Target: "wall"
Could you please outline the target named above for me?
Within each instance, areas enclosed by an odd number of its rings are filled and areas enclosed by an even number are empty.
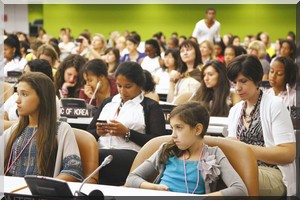
[[[28,19],[28,6],[25,4],[20,4],[16,5],[10,4],[4,4],[4,14],[7,15],[7,20],[8,21],[4,22],[4,29],[9,33],[14,32],[21,31],[28,34],[29,30]]]
[[[199,4],[195,5],[149,4],[101,5],[89,5],[45,4],[41,10],[44,21],[44,27],[49,34],[58,37],[60,28],[67,26],[71,28],[72,32],[75,37],[84,29],[88,29],[92,33],[101,32],[108,38],[109,32],[117,30],[121,31],[130,30],[135,30],[142,36],[142,40],[149,39],[155,32],[162,31],[168,38],[174,30],[180,34],[188,36],[192,33],[195,23],[204,16],[205,9],[210,6],[216,8],[217,12],[217,18],[221,23],[221,34],[230,33],[243,37],[248,34],[256,34],[261,31],[267,31],[270,35],[273,42],[278,38],[286,37],[287,32],[291,30],[295,32],[296,28],[296,5],[274,5],[270,4],[266,5],[254,4],[203,5]],[[29,18],[31,21],[36,13],[29,12]],[[37,5],[29,5],[29,11],[32,11],[31,7]]]

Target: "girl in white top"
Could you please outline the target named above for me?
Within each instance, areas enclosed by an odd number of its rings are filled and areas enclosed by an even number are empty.
[[[297,76],[298,67],[297,66],[293,61],[292,59],[285,57],[277,57],[271,64],[271,66],[269,74],[269,82],[272,88],[269,88],[266,92],[273,95],[280,97],[285,105],[289,108],[290,107],[296,106],[296,92],[295,87]]]
[[[12,34],[11,33],[4,41],[4,65],[4,77],[7,77],[7,72],[12,71],[17,71],[22,72],[24,67],[25,66],[27,62],[25,58],[22,58],[22,56],[20,50],[20,44],[18,39],[16,35]]]
[[[259,88],[262,79],[263,73],[262,65],[257,57],[250,55],[242,55],[237,57],[229,64],[227,74],[229,79],[234,82],[236,93],[243,100],[231,108],[228,119],[228,136],[246,143],[251,147],[258,161],[259,181],[259,192],[261,196],[282,196],[284,195],[291,196],[296,194],[296,166],[295,162],[296,154],[296,142],[292,122],[286,107],[279,98],[263,93]]]
[[[161,53],[158,42],[154,39],[150,39],[145,42],[145,49],[146,57],[144,57],[141,63],[141,67],[151,73],[151,75],[155,75],[156,71],[163,65],[163,61],[160,56]]]

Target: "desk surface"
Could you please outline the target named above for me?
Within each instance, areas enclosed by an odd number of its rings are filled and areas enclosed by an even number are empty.
[[[124,187],[120,186],[113,186],[94,184],[85,184],[82,188],[82,192],[86,194],[88,194],[93,190],[97,189],[102,191],[105,196],[199,196],[197,195],[196,195],[181,193],[162,191],[133,188]],[[0,188],[0,192],[10,193],[12,191],[18,188],[20,188],[27,185],[24,179],[24,178],[17,177],[1,176],[0,175],[0,179],[1,183],[4,183],[4,191],[2,191],[3,187]],[[81,184],[82,183],[68,182],[68,184],[73,194],[76,190],[78,190]],[[26,188],[15,193],[19,194],[31,194],[30,189]]]

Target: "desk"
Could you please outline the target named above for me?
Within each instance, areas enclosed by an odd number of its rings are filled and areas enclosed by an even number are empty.
[[[92,117],[88,117],[84,118],[82,117],[78,117],[80,118],[67,118],[67,124],[68,122],[71,126],[71,127],[80,129],[85,130],[86,130],[88,126],[92,120],[93,119]]]
[[[124,187],[120,186],[113,186],[94,184],[85,184],[82,188],[81,192],[88,194],[93,190],[97,189],[102,191],[105,196],[115,196],[113,197],[131,196],[173,196],[172,200],[175,196],[184,196],[197,197],[198,200],[200,195],[196,195],[181,193],[162,191],[152,190],[133,188]],[[0,189],[0,192],[10,193],[12,191],[16,189],[26,185],[25,179],[18,177],[1,176],[0,179],[2,183],[4,183],[4,191],[1,191],[3,187]],[[81,184],[82,183],[68,182],[68,184],[73,194],[76,190],[78,190]],[[31,193],[29,189],[30,188],[26,188],[15,193],[20,194],[25,194],[30,195]],[[119,199],[121,198],[117,198],[115,199]]]

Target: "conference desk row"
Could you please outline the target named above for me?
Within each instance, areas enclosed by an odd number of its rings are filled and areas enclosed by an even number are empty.
[[[189,199],[193,196],[193,199],[201,199],[200,195],[195,195],[183,193],[179,193],[166,191],[150,190],[146,189],[132,188],[121,186],[114,186],[95,184],[84,184],[81,190],[83,193],[88,195],[91,191],[96,190],[100,190],[105,196],[112,197],[109,199],[125,199],[122,197],[131,197],[130,200],[134,196],[138,197],[143,196],[142,199],[144,199],[147,197],[159,196],[160,197],[171,197],[167,199],[176,199],[176,196],[180,197],[184,196],[184,199]],[[19,198],[14,199],[31,199],[29,198],[21,198],[20,195],[32,195],[28,187],[27,187],[18,191],[15,191],[27,185],[24,178],[18,177],[0,176],[0,192],[2,196],[4,192],[5,193],[19,195]],[[77,182],[67,182],[73,194],[81,187],[81,183]]]
[[[210,117],[210,120],[207,132],[207,134],[215,136],[223,136],[227,135],[227,130],[228,118],[224,117]],[[86,130],[92,119],[93,118],[88,117],[86,118],[67,118],[67,122],[74,128],[77,128],[81,129]],[[171,128],[169,124],[166,124],[166,129],[169,134],[171,133]]]

